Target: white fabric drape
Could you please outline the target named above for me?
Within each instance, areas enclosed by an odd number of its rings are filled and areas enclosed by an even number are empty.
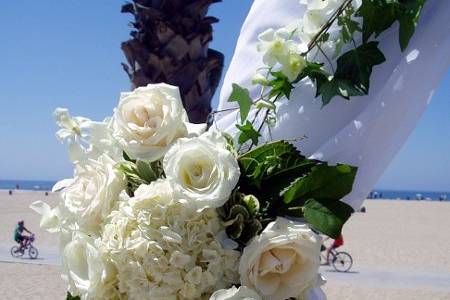
[[[380,47],[388,61],[375,67],[372,75],[370,92],[368,96],[352,98],[350,102],[335,97],[330,104],[321,110],[321,99],[314,99],[315,90],[311,85],[301,84],[293,93],[292,99],[283,103],[279,108],[279,120],[272,133],[273,139],[294,139],[306,135],[306,139],[296,142],[296,146],[306,155],[325,160],[331,163],[341,162],[358,166],[359,170],[352,193],[343,200],[358,209],[394,156],[404,143],[416,124],[450,65],[450,0],[428,0],[425,6],[416,32],[405,52],[401,53],[398,42],[398,26],[396,25],[380,36]],[[241,31],[233,59],[226,75],[220,97],[219,109],[232,108],[236,103],[226,103],[231,91],[232,82],[249,88],[254,97],[258,91],[250,82],[255,70],[262,66],[262,57],[256,50],[257,38],[258,34],[269,28],[280,28],[290,23],[302,15],[304,11],[298,0],[255,0]],[[231,133],[235,132],[236,112],[218,115],[217,127]]]

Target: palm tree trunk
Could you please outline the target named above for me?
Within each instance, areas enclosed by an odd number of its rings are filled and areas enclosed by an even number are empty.
[[[212,24],[219,21],[213,17],[206,16],[210,5],[222,0],[133,0],[132,3],[125,4],[122,8],[122,12],[133,14],[135,20],[131,24],[133,28],[131,34],[132,38],[121,45],[129,64],[123,64],[124,68],[131,80],[133,88],[144,86],[150,83],[164,83],[179,86],[184,105],[188,113],[190,121],[196,123],[206,122],[211,109],[211,101],[219,83],[223,68],[224,56],[219,52],[209,48],[209,43],[212,39]]]

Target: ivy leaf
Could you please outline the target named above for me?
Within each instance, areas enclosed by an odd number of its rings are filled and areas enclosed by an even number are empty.
[[[376,38],[384,31],[390,27],[396,20],[396,8],[392,0],[363,0],[361,5],[356,15],[363,18],[363,26],[362,30],[363,34],[363,42],[367,42],[370,37],[374,34]]]
[[[425,0],[405,0],[400,2],[401,5],[399,11],[404,12],[399,14],[399,20],[400,26],[399,33],[399,37],[401,49],[403,51],[408,47],[409,42],[415,31],[420,15],[422,9],[425,3]]]
[[[231,94],[228,100],[228,102],[237,102],[240,108],[240,113],[241,123],[244,123],[247,118],[251,108],[252,102],[249,92],[249,90],[242,87],[237,84],[233,84],[232,87],[233,89]]]
[[[326,76],[326,72],[316,69],[310,72],[308,76],[315,80],[317,87],[317,96],[321,95],[323,106],[329,104],[333,97],[338,96],[348,99],[352,96],[360,96],[368,94],[370,85],[370,79],[373,67],[384,62],[385,58],[383,54],[378,48],[378,42],[369,42],[345,53],[338,58],[336,72],[332,78]]]
[[[306,66],[299,75],[297,79],[293,83],[297,83],[306,77],[308,77],[313,80],[318,81],[325,81],[331,76],[327,72],[323,70],[323,63],[309,62],[308,61]]]
[[[374,33],[376,38],[377,36],[390,27],[397,21],[400,23],[399,36],[399,40],[402,52],[406,49],[413,34],[414,34],[420,14],[426,0],[363,0],[362,4],[357,12],[357,16],[363,17],[363,41],[366,42]]]
[[[78,296],[73,296],[69,293],[71,292],[67,292],[66,300],[80,300],[80,297]]]
[[[251,140],[253,144],[257,145],[261,134],[255,130],[252,124],[248,121],[246,121],[246,124],[242,125],[236,124],[236,126],[241,132],[239,136],[238,140],[240,144],[243,144],[248,141]]]
[[[244,177],[246,177],[250,184],[260,188],[263,180],[271,182],[272,186],[276,185],[276,178],[279,177],[283,180],[284,187],[296,178],[302,175],[311,169],[311,164],[308,169],[304,166],[313,161],[315,166],[317,161],[308,160],[290,143],[283,141],[276,141],[259,146],[240,156],[238,159],[241,166],[241,172]]]
[[[299,178],[283,191],[283,199],[286,204],[293,202],[302,203],[310,198],[319,199],[336,200],[340,200],[346,195],[351,192],[357,171],[357,168],[347,165],[339,164],[335,166],[319,165],[312,168],[311,172],[303,177]]]
[[[271,72],[271,74],[274,78],[269,83],[269,84],[272,88],[272,89],[269,95],[269,98],[284,96],[288,99],[290,98],[291,92],[294,87],[287,77],[280,71],[278,72]]]
[[[352,207],[340,201],[333,202],[331,201],[324,201],[313,199],[308,199],[303,208],[304,219],[317,230],[335,239],[339,236],[345,223],[354,211]]]

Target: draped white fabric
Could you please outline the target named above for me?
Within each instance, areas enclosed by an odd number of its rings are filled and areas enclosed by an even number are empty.
[[[290,101],[284,101],[279,108],[279,120],[272,132],[273,139],[295,139],[305,135],[306,139],[295,142],[296,146],[305,154],[334,163],[339,162],[357,165],[359,169],[352,193],[343,200],[358,209],[389,163],[412,131],[450,65],[450,0],[428,0],[425,6],[416,32],[405,52],[401,53],[398,42],[398,26],[395,26],[380,36],[380,48],[386,56],[387,62],[375,67],[372,75],[370,92],[368,96],[352,98],[349,102],[341,98],[334,98],[330,104],[322,109],[320,99],[314,99],[315,89],[309,83],[303,83],[294,91]],[[242,28],[234,56],[225,78],[220,97],[219,109],[234,107],[236,103],[226,103],[231,91],[232,82],[249,88],[254,97],[259,90],[250,83],[255,70],[262,66],[262,57],[256,50],[257,38],[258,34],[269,28],[281,28],[303,15],[304,9],[297,0],[255,0],[250,12]],[[237,117],[236,110],[218,116],[217,126],[223,130],[234,133]]]

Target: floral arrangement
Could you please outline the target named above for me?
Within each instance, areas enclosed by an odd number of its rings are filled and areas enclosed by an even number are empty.
[[[413,32],[423,1],[396,1],[300,0],[308,8],[304,17],[295,24],[279,29],[270,29],[261,34],[258,50],[263,52],[265,68],[259,69],[252,83],[261,86],[260,98],[253,100],[246,89],[235,84],[229,101],[239,103],[238,136],[231,136],[205,124],[190,124],[177,87],[165,84],[152,84],[122,95],[112,117],[98,123],[82,117],[71,117],[67,109],[56,109],[55,114],[56,122],[61,127],[56,136],[69,145],[69,158],[74,162],[74,178],[57,182],[53,191],[60,191],[61,202],[54,209],[39,201],[31,206],[42,215],[41,226],[52,232],[59,232],[64,278],[68,285],[68,298],[95,299],[307,299],[309,290],[324,283],[319,273],[321,238],[317,232],[336,238],[354,209],[340,200],[351,191],[358,168],[344,164],[330,165],[323,161],[304,157],[289,141],[260,141],[264,129],[270,137],[270,129],[276,122],[277,101],[286,100],[299,82],[308,80],[314,83],[325,106],[336,95],[347,98],[368,93],[371,69],[385,60],[375,41],[368,39],[374,34],[378,34],[400,19],[400,42],[404,50]],[[375,15],[389,5],[391,15],[381,20]],[[355,47],[341,55],[350,42]],[[315,61],[319,56],[329,64]],[[336,62],[327,56],[333,51]]]

